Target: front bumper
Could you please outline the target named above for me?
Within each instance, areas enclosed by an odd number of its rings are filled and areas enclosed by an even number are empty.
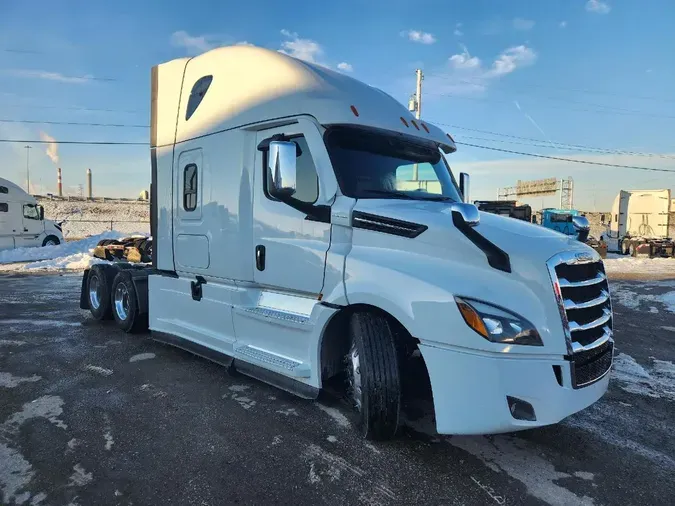
[[[609,374],[583,388],[573,389],[570,362],[563,359],[528,357],[523,355],[495,354],[467,351],[420,343],[419,348],[425,361],[432,386],[437,430],[441,434],[469,435],[490,434],[516,431],[553,424],[591,405],[603,396],[608,386]],[[536,421],[517,419],[511,414],[507,396],[529,403],[533,408]],[[561,385],[552,366],[559,366]]]

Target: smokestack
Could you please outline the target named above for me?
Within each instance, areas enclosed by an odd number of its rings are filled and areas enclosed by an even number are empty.
[[[59,197],[62,197],[62,172],[61,168],[57,168],[57,193]]]
[[[92,173],[90,168],[88,168],[87,171],[87,196],[90,201],[93,197],[92,186]]]

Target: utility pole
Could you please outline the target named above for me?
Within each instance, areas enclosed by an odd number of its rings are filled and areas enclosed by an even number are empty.
[[[414,105],[414,109],[410,111],[414,110],[416,119],[421,120],[422,93],[422,80],[425,78],[421,69],[416,69],[416,92],[414,96],[414,100],[411,98],[411,106]],[[418,164],[413,164],[413,181],[419,181]]]
[[[33,148],[32,147],[28,145],[24,146],[26,150],[26,163],[27,183],[27,193],[30,194],[30,186],[29,165],[29,150]]]

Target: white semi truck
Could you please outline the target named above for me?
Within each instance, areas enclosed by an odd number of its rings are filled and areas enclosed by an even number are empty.
[[[671,201],[671,193],[669,189],[662,190],[621,190],[614,201],[608,229],[608,238],[616,242],[618,251],[625,255],[657,257],[674,257],[675,244],[669,236],[669,221]]]
[[[151,146],[152,180],[151,192],[152,266],[96,265],[83,276],[80,305],[99,319],[113,317],[125,332],[149,326],[153,338],[190,351],[306,398],[315,398],[328,383],[340,385],[355,410],[365,437],[390,439],[397,430],[402,402],[403,361],[418,349],[428,371],[439,434],[482,434],[512,431],[552,424],[596,402],[607,390],[613,355],[612,312],[602,259],[586,245],[545,228],[478,211],[469,200],[469,177],[463,173],[456,182],[445,157],[457,150],[452,137],[431,124],[412,117],[405,107],[383,92],[337,72],[262,48],[240,46],[215,49],[194,58],[170,61],[152,68]],[[423,189],[410,185],[414,165],[425,179],[438,182]]]
[[[44,208],[37,203],[36,199],[17,185],[6,179],[0,178],[0,251],[8,249],[23,247],[39,247],[61,244],[64,240],[61,225],[50,220],[44,218]]]

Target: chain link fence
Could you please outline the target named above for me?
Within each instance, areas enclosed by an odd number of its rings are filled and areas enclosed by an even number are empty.
[[[109,220],[79,220],[66,220],[62,225],[64,237],[68,240],[74,240],[100,234],[107,231],[116,231],[125,234],[133,234],[137,233],[150,234],[150,222],[147,220],[117,220],[113,219]]]

